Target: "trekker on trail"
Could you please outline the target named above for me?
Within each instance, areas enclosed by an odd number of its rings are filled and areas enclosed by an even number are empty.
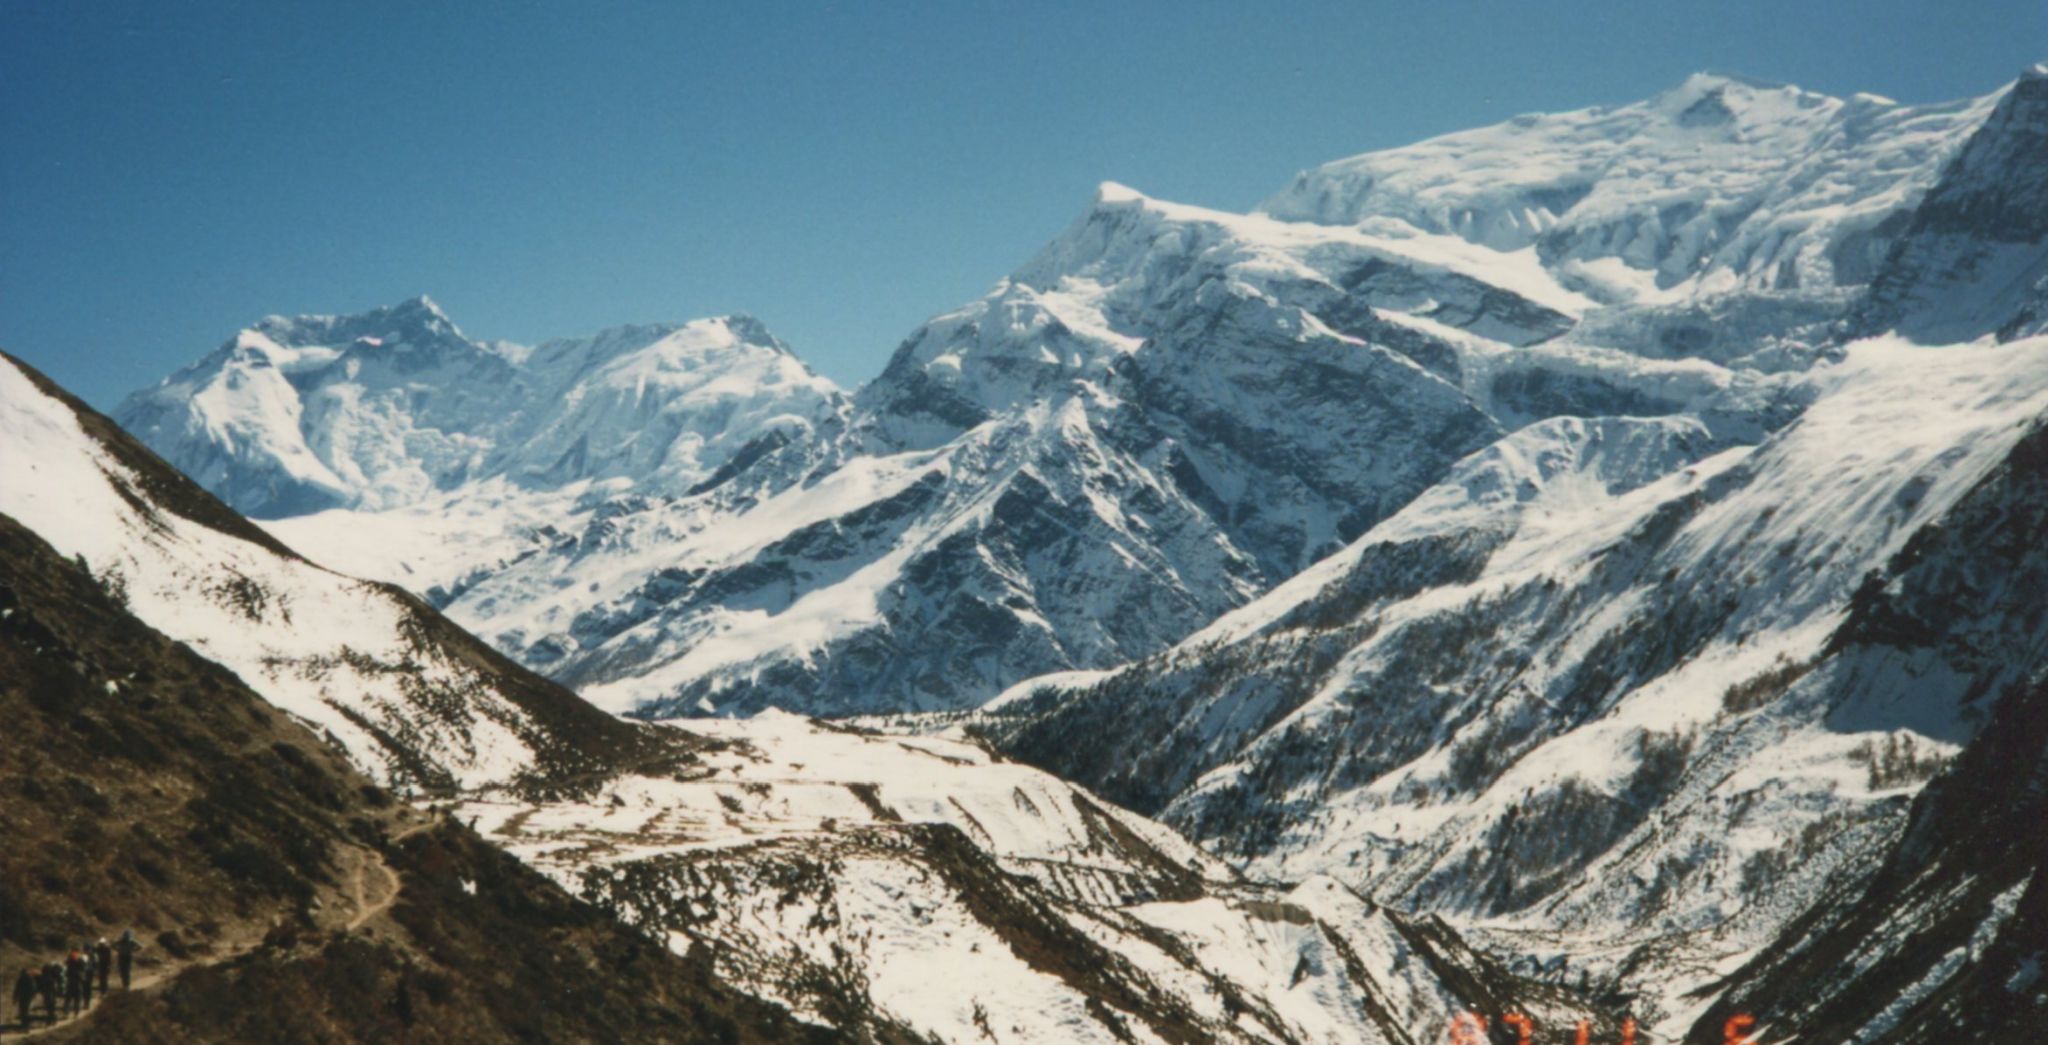
[[[13,994],[17,1015],[17,1020],[25,1030],[29,1026],[31,1005],[37,992],[37,979],[33,969],[24,967],[14,984]]]
[[[89,943],[81,942],[80,951],[82,956],[80,984],[82,1004],[82,1008],[89,1010],[93,1000],[94,981],[97,973],[92,949]]]
[[[68,954],[63,967],[64,1001],[66,1015],[73,1015],[80,1012],[84,966],[83,956],[80,951],[74,949]]]
[[[117,956],[121,985],[124,991],[130,987],[133,956],[143,947],[134,937],[133,929],[125,930],[114,946]]]
[[[52,1023],[56,1020],[56,1007],[58,998],[62,991],[63,969],[59,963],[52,961],[45,964],[42,971],[38,986],[44,1004],[46,1020]]]
[[[113,950],[106,938],[100,937],[92,949],[98,980],[98,988],[101,994],[106,995],[113,962]]]

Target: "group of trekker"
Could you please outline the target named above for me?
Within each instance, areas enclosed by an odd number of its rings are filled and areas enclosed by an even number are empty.
[[[103,995],[108,992],[111,977],[117,970],[121,988],[129,989],[134,955],[143,948],[129,929],[114,943],[102,938],[95,943],[81,944],[60,961],[50,961],[38,969],[25,967],[14,982],[13,992],[17,1021],[24,1029],[30,1025],[36,1000],[40,999],[45,1020],[53,1024],[58,1020],[60,1003],[65,1018],[90,1010],[96,990]]]

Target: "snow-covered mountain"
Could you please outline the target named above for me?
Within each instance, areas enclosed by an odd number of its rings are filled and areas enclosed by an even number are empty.
[[[1988,113],[1899,218],[1871,285],[1847,288],[1831,322],[1794,332],[1816,348],[1788,394],[1798,415],[1751,447],[1707,439],[1703,414],[1542,420],[1457,463],[1446,478],[1352,544],[1165,652],[1115,672],[1055,676],[1016,687],[974,723],[1003,748],[1165,820],[1266,878],[1327,874],[1388,902],[1443,913],[1536,960],[1566,954],[1596,980],[1644,993],[1670,1033],[1683,1034],[1716,981],[1803,918],[1833,920],[1842,895],[1869,887],[1875,908],[1895,902],[1868,878],[1906,823],[1907,799],[1979,733],[1996,698],[2047,672],[2048,502],[2038,442],[2048,426],[2048,339],[2028,335],[2047,247],[2038,181],[2043,78],[2034,73],[1976,108]],[[1326,175],[1361,192],[1399,190],[1402,164],[1368,157]],[[1825,1002],[1856,1012],[1881,988],[1866,980]],[[1887,315],[1898,333],[1847,340]]]
[[[1427,231],[1454,234],[1503,251],[1531,250],[1573,286],[1607,300],[1679,299],[1728,292],[1813,290],[1866,284],[1900,231],[1897,216],[1931,185],[1950,157],[1984,120],[2000,95],[1940,105],[1906,106],[1866,93],[1842,100],[1791,86],[1700,73],[1672,89],[1637,104],[1517,118],[1503,125],[1442,136],[1414,146],[1361,155],[1305,172],[1260,209],[1287,220],[1349,225],[1394,219]]]
[[[423,297],[356,316],[268,317],[200,361],[122,403],[115,419],[239,511],[268,519],[339,507],[375,510],[405,508],[476,480],[496,478],[543,489],[608,480],[687,487],[706,478],[757,438],[807,427],[831,416],[841,396],[830,382],[813,374],[752,317],[732,316],[679,325],[620,327],[586,338],[554,340],[532,348],[468,339],[431,300]]]
[[[1114,663],[1159,648],[1283,578],[1400,505],[1459,454],[1497,438],[1501,429],[1444,375],[1348,331],[1394,326],[1371,312],[1374,300],[1420,305],[1425,285],[1445,319],[1532,341],[1567,325],[1576,300],[1531,270],[1527,296],[1493,288],[1460,271],[1461,242],[1405,242],[1177,207],[1107,186],[1099,202],[1042,255],[977,303],[927,323],[857,397],[835,472],[773,496],[676,544],[666,562],[691,575],[654,592],[636,586],[588,609],[569,632],[577,647],[556,671],[609,706],[661,713],[755,709],[772,704],[838,712],[963,707],[1034,671]],[[1447,373],[1456,370],[1455,352],[1420,334],[1403,342]],[[655,526],[688,505],[609,520],[618,527]],[[622,541],[625,556],[644,556],[653,539]],[[1355,276],[1351,291],[1326,281],[1329,270]]]
[[[414,588],[506,653],[614,710],[642,715],[947,711],[910,724],[936,734],[963,720],[980,741],[1067,779],[999,762],[958,735],[912,740],[841,733],[778,714],[704,727],[672,766],[608,766],[579,799],[473,790],[474,811],[528,860],[638,925],[729,950],[722,972],[819,1020],[968,1037],[1007,1019],[1036,1036],[1402,1037],[1392,1010],[1441,1017],[1464,957],[1399,985],[1382,977],[1400,946],[1464,954],[1444,919],[1566,994],[1616,999],[1670,1038],[1773,996],[1806,1031],[1945,1027],[1921,1001],[1987,996],[1968,955],[1995,947],[2009,986],[2029,968],[2004,925],[2036,926],[2032,863],[1918,862],[1992,841],[1941,829],[1946,799],[1914,796],[1962,753],[1950,789],[1983,787],[1987,725],[2025,714],[2048,660],[2048,470],[2048,312],[2048,75],[2037,69],[1981,99],[1919,107],[1702,75],[1641,104],[1513,121],[1310,170],[1251,216],[1168,203],[1110,184],[1064,233],[984,296],[913,331],[873,383],[842,397],[748,323],[711,320],[525,349],[467,341],[425,302],[360,317],[268,321],[124,408],[123,419],[186,469],[325,562]],[[932,954],[1030,985],[995,1001],[929,996]],[[1840,975],[1776,979],[1842,952],[1858,928],[1894,915],[1908,922]],[[127,577],[151,514],[138,508],[107,559]],[[1234,878],[1139,814],[1160,819],[1270,888]],[[244,658],[276,679],[290,657]]]
[[[280,518],[273,531],[344,569],[411,587],[507,653],[612,707],[661,717],[782,707],[831,713],[967,708],[1036,673],[1110,667],[1160,651],[1360,536],[1447,476],[1456,461],[1532,424],[1562,418],[1687,418],[1699,427],[1681,457],[1757,442],[1795,418],[1817,389],[1805,373],[1920,285],[1939,296],[1941,213],[1970,214],[1980,227],[2017,228],[1981,200],[2025,212],[2035,76],[1987,97],[1945,105],[1907,106],[1702,75],[1639,105],[1517,120],[1310,170],[1251,216],[1165,203],[1113,184],[1065,232],[981,299],[921,326],[856,396],[840,397],[756,327],[734,320],[625,331],[528,350],[469,342],[425,303],[344,319],[270,320],[123,408],[122,421],[233,504]],[[2032,298],[1998,297],[2010,319]]]

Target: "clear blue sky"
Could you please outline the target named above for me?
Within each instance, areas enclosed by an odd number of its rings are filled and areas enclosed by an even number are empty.
[[[849,386],[871,377],[917,322],[977,295],[1066,224],[1107,178],[1171,200],[1246,209],[1308,165],[1528,112],[1637,100],[1704,68],[1920,102],[1985,93],[2048,54],[2048,3],[2043,0],[1772,2],[1121,3],[889,2],[859,3],[198,3],[0,0],[0,342],[101,406],[193,359],[265,313],[354,311],[428,292],[472,335],[529,342],[621,323],[754,312],[823,372]]]

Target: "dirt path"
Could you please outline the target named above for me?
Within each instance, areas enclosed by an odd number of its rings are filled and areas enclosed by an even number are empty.
[[[402,890],[399,876],[378,854],[361,849],[349,883],[350,894],[357,913],[345,924],[346,931],[355,931],[372,918],[389,910]],[[381,899],[371,901],[366,881],[372,868],[385,882]]]
[[[358,857],[350,879],[350,894],[357,912],[346,925],[346,931],[355,931],[371,919],[389,910],[395,903],[402,889],[402,882],[399,875],[377,850],[357,849]],[[387,844],[393,845],[433,827],[439,822],[439,817],[429,817],[389,836]],[[372,867],[385,882],[382,898],[374,901],[370,900],[366,880]]]

